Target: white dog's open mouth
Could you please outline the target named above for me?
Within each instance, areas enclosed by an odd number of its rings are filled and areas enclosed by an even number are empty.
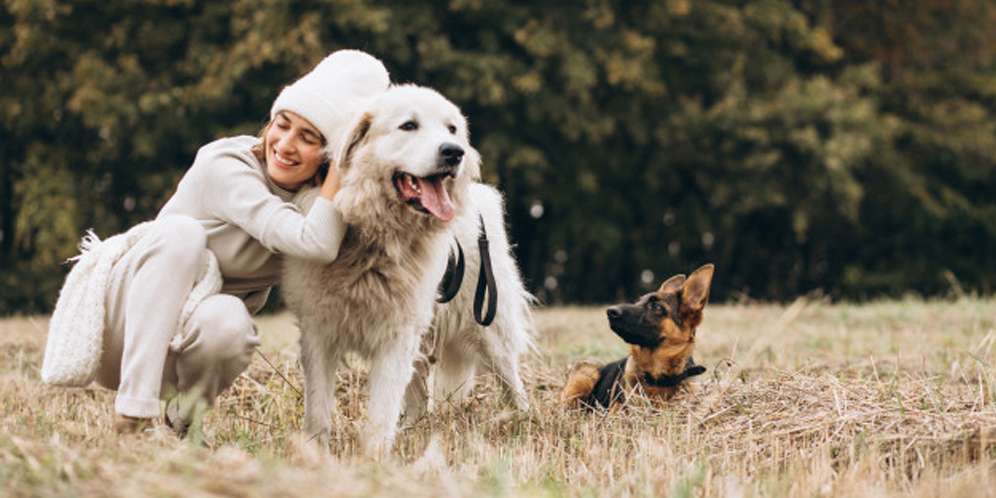
[[[403,172],[397,172],[393,178],[393,182],[398,192],[401,201],[420,211],[430,214],[445,222],[450,221],[454,216],[454,208],[448,193],[444,187],[443,182],[446,177],[454,176],[450,173],[442,173],[423,177],[419,177]]]

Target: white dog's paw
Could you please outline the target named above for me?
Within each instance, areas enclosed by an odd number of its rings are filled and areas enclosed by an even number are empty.
[[[325,428],[323,429],[314,429],[305,431],[306,440],[319,450],[323,452],[327,452],[330,450],[331,434],[331,428]]]
[[[524,394],[513,396],[513,403],[517,410],[524,412],[529,411],[530,406],[527,398]]]
[[[367,427],[366,435],[362,440],[362,449],[365,456],[377,460],[382,460],[388,457],[393,446],[395,434],[395,430],[373,427]]]
[[[428,408],[428,395],[427,391],[423,386],[420,390],[415,384],[422,384],[419,379],[414,379],[409,386],[409,390],[406,394],[405,405],[401,420],[401,427],[406,428],[412,427],[420,421],[427,414]]]
[[[422,403],[418,404],[412,404],[407,407],[401,418],[401,427],[406,428],[414,427],[426,415],[427,411],[426,403]]]

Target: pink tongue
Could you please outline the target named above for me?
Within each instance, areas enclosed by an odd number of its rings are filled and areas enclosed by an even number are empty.
[[[427,210],[442,221],[449,222],[454,216],[453,206],[447,192],[443,187],[443,182],[442,177],[437,176],[431,180],[423,178],[416,178],[422,193],[420,197],[421,205]]]

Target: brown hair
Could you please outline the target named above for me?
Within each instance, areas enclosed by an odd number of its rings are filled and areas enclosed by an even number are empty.
[[[250,149],[253,154],[260,163],[266,166],[265,149],[265,137],[274,120],[270,119],[266,123],[260,130],[257,135],[259,142]]]

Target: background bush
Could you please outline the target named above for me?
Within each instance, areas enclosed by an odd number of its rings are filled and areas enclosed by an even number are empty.
[[[331,50],[353,46],[382,57],[395,80],[434,86],[461,106],[470,119],[474,142],[484,157],[486,179],[506,192],[512,236],[530,287],[548,302],[603,302],[631,296],[667,276],[712,260],[720,267],[713,295],[782,299],[816,289],[847,299],[912,292],[930,295],[959,289],[991,292],[996,276],[996,54],[996,7],[987,0],[925,0],[916,2],[671,0],[650,2],[507,2],[494,0],[258,2],[4,0],[0,14],[0,313],[44,311],[51,308],[80,234],[89,227],[106,236],[155,216],[200,146],[218,137],[257,132],[280,88],[303,74]]]

